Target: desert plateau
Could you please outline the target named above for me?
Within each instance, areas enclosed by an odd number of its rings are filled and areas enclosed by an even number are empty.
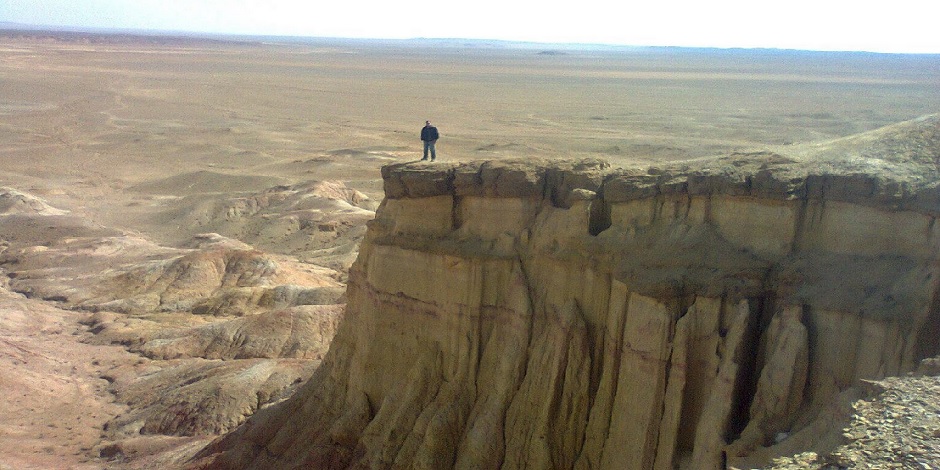
[[[454,40],[367,40],[107,34],[0,29],[0,393],[0,469],[551,468],[605,469],[832,468],[940,469],[940,55],[623,47]],[[426,119],[439,128],[438,162],[422,163],[419,133]]]

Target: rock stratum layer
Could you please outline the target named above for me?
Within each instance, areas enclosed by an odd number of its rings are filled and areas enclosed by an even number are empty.
[[[290,400],[262,410],[236,430],[203,450],[193,464],[205,468],[442,468],[715,469],[725,464],[760,465],[773,457],[838,443],[842,427],[835,418],[858,393],[860,381],[904,373],[939,351],[940,301],[938,290],[940,118],[935,115],[831,142],[684,162],[661,168],[613,169],[601,161],[505,161],[430,165],[414,163],[384,167],[386,198],[370,227],[349,277],[347,313],[320,369]]]

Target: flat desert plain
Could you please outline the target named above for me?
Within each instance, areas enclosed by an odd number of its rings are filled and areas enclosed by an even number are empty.
[[[454,161],[509,158],[602,158],[620,167],[774,148],[853,134],[940,111],[940,56],[780,51],[581,47],[474,41],[396,41],[181,38],[149,36],[0,31],[0,172],[3,287],[0,291],[0,393],[0,468],[172,468],[213,437],[233,428],[255,409],[289,394],[323,355],[336,320],[346,274],[368,219],[382,197],[381,165],[420,159],[419,129],[427,119],[440,128],[439,159]],[[245,333],[219,350],[220,331],[273,331],[302,317],[313,325],[302,341],[292,337],[274,352],[259,347],[247,352]],[[244,320],[257,312],[273,315],[261,327]],[[227,406],[214,401],[224,388],[233,394]]]
[[[419,129],[427,119],[443,134],[438,147],[443,160],[463,160],[513,157],[600,157],[616,165],[639,161],[675,160],[849,135],[940,110],[940,56],[921,56],[734,50],[630,49],[612,51],[518,47],[503,43],[327,41],[287,42],[235,42],[103,36],[7,34],[0,44],[0,143],[0,179],[18,188],[34,192],[98,220],[133,227],[147,220],[126,207],[162,189],[177,191],[166,196],[253,189],[314,179],[341,180],[375,198],[381,197],[377,170],[383,164],[420,158]]]

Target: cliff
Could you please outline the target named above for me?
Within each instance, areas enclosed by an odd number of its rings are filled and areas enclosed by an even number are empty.
[[[446,164],[398,164],[383,168],[386,197],[372,222],[349,277],[347,313],[321,367],[292,399],[260,411],[243,425],[204,450],[193,465],[209,468],[719,468],[725,458],[736,464],[759,464],[774,456],[836,444],[842,429],[835,418],[859,392],[859,381],[901,374],[939,351],[938,247],[940,243],[940,117],[935,115],[831,142],[689,161],[656,168],[611,169],[604,161],[500,161]]]

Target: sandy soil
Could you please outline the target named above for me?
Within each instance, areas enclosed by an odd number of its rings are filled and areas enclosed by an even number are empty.
[[[439,156],[446,161],[514,157],[602,157],[618,165],[681,159],[840,137],[940,110],[940,57],[727,51],[636,50],[616,52],[555,51],[452,43],[422,44],[313,41],[305,44],[255,43],[0,33],[0,185],[37,196],[89,222],[173,247],[203,230],[185,218],[208,207],[233,208],[231,199],[262,201],[270,188],[318,180],[342,182],[379,202],[382,196],[379,168],[387,163],[420,159],[418,132],[428,118],[440,129]],[[78,321],[82,314],[6,291],[0,293],[0,363],[5,367],[0,390],[6,398],[0,408],[0,468],[97,468],[124,465],[99,459],[103,424],[126,410],[109,390],[101,372],[143,360],[119,346],[82,343],[89,333]],[[246,243],[333,269],[347,262],[358,232],[337,227],[362,226],[364,204],[347,195],[350,207],[325,204],[316,211],[354,214],[316,221],[318,247],[300,246],[287,221],[279,235],[255,229]],[[348,247],[321,262],[320,251],[335,245]]]
[[[91,459],[92,451],[101,441],[104,424],[125,408],[108,397],[108,382],[102,378],[103,371],[122,363],[133,363],[137,358],[119,346],[94,346],[81,343],[79,339],[88,333],[78,323],[78,316],[73,312],[64,311],[40,301],[29,300],[5,290],[0,293],[0,366],[4,370],[0,383],[4,398],[0,404],[0,450],[0,469],[60,468],[90,469],[102,467]]]

